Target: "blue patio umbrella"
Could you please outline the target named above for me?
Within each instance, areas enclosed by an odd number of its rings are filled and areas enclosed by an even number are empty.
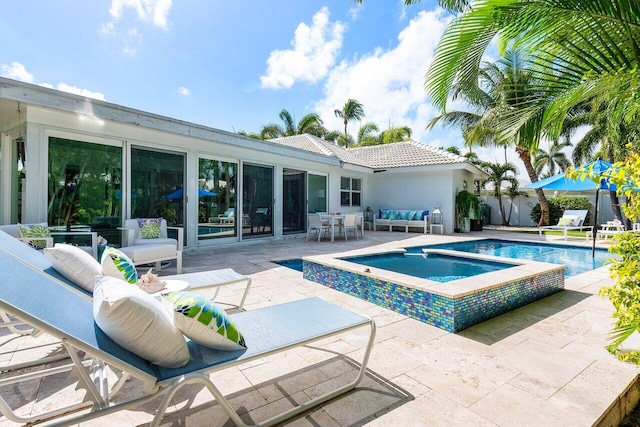
[[[174,200],[183,199],[184,196],[183,189],[182,187],[170,193],[163,196],[162,197],[162,198]],[[208,191],[201,188],[199,188],[198,191],[198,196],[200,197],[217,196],[218,194],[214,192]]]
[[[586,178],[584,180],[567,178],[563,172],[527,185],[526,188],[555,190],[566,191],[585,191],[594,190],[596,193],[594,214],[594,218],[592,250],[592,256],[595,256],[595,246],[597,231],[598,203],[599,190],[617,191],[616,185],[609,182],[608,178],[601,178],[598,183]],[[612,165],[611,163],[599,159],[586,165],[581,165],[575,169],[580,172],[590,172],[597,176],[601,176],[611,169]]]

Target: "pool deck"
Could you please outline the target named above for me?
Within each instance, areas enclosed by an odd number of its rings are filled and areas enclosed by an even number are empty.
[[[252,277],[252,286],[245,305],[246,310],[314,296],[318,296],[375,319],[378,329],[367,375],[357,389],[287,423],[292,426],[441,426],[615,426],[640,398],[639,367],[619,362],[604,349],[612,323],[613,306],[598,295],[599,288],[612,284],[606,267],[567,279],[563,291],[457,333],[453,334],[302,278],[302,273],[276,264],[271,261],[332,253],[360,254],[369,249],[384,250],[474,238],[500,238],[540,242],[537,235],[485,230],[478,232],[442,236],[386,231],[366,232],[364,240],[306,241],[302,238],[257,242],[185,252],[183,264],[184,273],[229,267]],[[289,406],[291,401],[305,401],[326,383],[338,380],[355,369],[351,363],[364,349],[365,333],[351,333],[325,342],[321,349],[307,348],[290,351],[211,376],[246,423],[259,422]],[[175,396],[162,425],[199,426],[227,426],[232,424],[205,388],[189,385]],[[47,381],[26,383],[9,391],[13,401],[26,412],[80,396],[74,389],[74,381],[63,375]],[[17,338],[3,331],[0,335],[0,362],[7,365],[55,351],[60,347],[46,336]],[[81,425],[146,425],[151,421],[157,400],[134,410],[124,411]],[[244,289],[240,284],[221,292],[220,301],[239,297]],[[131,396],[141,396],[140,384],[132,379],[121,392]],[[588,245],[583,239],[570,239],[567,244]],[[555,243],[565,243],[561,236],[546,236]],[[0,416],[0,427],[15,425]],[[162,274],[174,274],[170,266]],[[36,350],[23,351],[37,343]]]

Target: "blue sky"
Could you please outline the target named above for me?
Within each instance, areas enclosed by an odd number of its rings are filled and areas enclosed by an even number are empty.
[[[23,0],[4,3],[0,24],[0,76],[102,99],[114,103],[229,131],[258,132],[263,125],[273,122],[281,124],[278,114],[284,107],[299,119],[310,111],[320,114],[327,128],[340,131],[344,127],[333,112],[351,98],[363,103],[367,121],[375,122],[382,130],[390,125],[412,127],[414,139],[435,146],[463,146],[459,132],[439,129],[426,131],[426,122],[438,114],[429,101],[424,90],[424,78],[438,41],[451,15],[429,0],[405,7],[403,1],[367,0],[361,5],[344,0],[224,2],[212,0],[134,0],[50,1]],[[503,151],[487,149],[479,152],[482,159],[503,162]],[[350,123],[349,132],[357,133],[358,123]],[[514,155],[510,153],[509,160],[520,166]]]

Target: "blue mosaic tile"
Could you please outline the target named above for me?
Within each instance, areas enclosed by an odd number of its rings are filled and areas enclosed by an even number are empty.
[[[458,332],[473,325],[497,316],[564,289],[564,274],[562,270],[543,273],[537,276],[516,280],[499,287],[484,290],[458,298],[446,297],[417,289],[311,262],[305,260],[303,264],[303,274],[304,278],[367,301],[450,332]]]

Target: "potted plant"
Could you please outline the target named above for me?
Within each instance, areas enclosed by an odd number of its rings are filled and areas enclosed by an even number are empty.
[[[481,212],[481,204],[478,200],[477,206],[476,204],[473,208],[472,214],[473,212],[473,217],[470,221],[470,227],[471,231],[482,231],[483,229],[483,222]]]
[[[479,212],[480,208],[480,201],[477,195],[466,190],[462,190],[457,193],[455,203],[456,201],[456,222],[461,232],[468,232],[470,229],[470,216],[472,212],[475,216],[477,211],[478,219],[480,216]]]

